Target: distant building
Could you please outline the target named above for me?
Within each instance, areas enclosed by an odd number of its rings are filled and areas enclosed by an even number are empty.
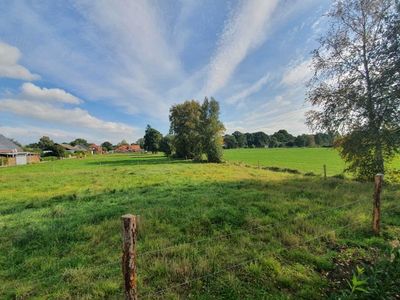
[[[37,162],[40,162],[40,155],[35,153],[27,152],[23,151],[23,149],[11,140],[0,134],[0,166],[7,166],[24,165]]]
[[[139,146],[141,145],[136,144],[133,144],[129,145],[122,145],[118,146],[115,150],[115,152],[120,153],[137,152],[143,152],[143,149]]]
[[[95,144],[91,144],[90,146],[89,144],[89,151],[93,152],[91,153],[94,154],[102,154],[103,152],[103,148],[100,146]]]
[[[73,146],[69,144],[63,143],[64,144],[60,144],[67,152],[71,153],[80,152],[84,152],[89,151],[89,148],[85,146],[81,145],[77,145]]]

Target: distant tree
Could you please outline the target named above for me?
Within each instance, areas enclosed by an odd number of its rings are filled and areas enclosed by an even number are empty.
[[[200,134],[198,130],[200,121],[201,107],[199,103],[193,100],[189,101],[185,101],[184,103],[171,106],[169,120],[170,118],[170,133],[174,135],[174,145],[176,153],[175,153],[178,158],[197,159],[201,159],[202,148],[201,143]]]
[[[66,155],[66,151],[61,145],[57,144],[54,144],[48,149],[53,152],[52,153],[53,155],[58,157],[59,158],[65,157]]]
[[[400,22],[399,18],[400,6],[399,1],[387,0],[348,0],[346,1],[335,1],[328,15],[331,21],[331,28],[320,40],[320,47],[314,51],[313,62],[316,73],[309,86],[308,101],[319,108],[308,113],[307,119],[310,126],[315,130],[321,130],[340,133],[342,137],[336,141],[335,145],[349,166],[347,170],[355,173],[359,178],[371,180],[375,173],[385,173],[385,163],[391,160],[400,148],[400,44]]]
[[[124,138],[122,141],[117,144],[117,146],[124,146],[129,145],[129,144]]]
[[[295,137],[288,133],[286,130],[282,129],[273,134],[272,136],[276,138],[277,141],[281,147],[286,146],[287,143],[290,142],[294,142]]]
[[[235,136],[226,134],[224,137],[224,142],[225,148],[229,149],[238,148],[238,144],[236,139]]]
[[[140,138],[136,141],[136,145],[137,143],[143,150],[144,148],[144,138]]]
[[[269,142],[268,146],[270,147],[268,148],[274,148],[279,147],[279,143],[276,137],[275,136],[271,136]]]
[[[238,131],[234,131],[232,135],[234,136],[237,142],[237,146],[240,148],[243,148],[248,146],[246,135]]]
[[[254,135],[251,133],[245,133],[246,140],[247,144],[247,147],[251,148],[255,147]]]
[[[218,102],[212,97],[209,101],[207,97],[206,97],[201,107],[200,121],[198,130],[200,134],[202,152],[206,154],[208,162],[214,162],[218,163],[222,161],[223,152],[222,151],[223,140],[222,135],[225,129],[223,124],[219,119],[220,108]]]
[[[54,146],[54,142],[48,137],[46,136],[42,136],[44,137],[41,137],[38,143],[38,147],[42,150],[49,150]]]
[[[75,139],[74,141],[70,142],[70,145],[74,146],[78,145],[87,146],[85,147],[89,146],[89,145],[86,139],[80,138]]]
[[[263,147],[268,146],[269,140],[269,136],[263,132],[259,131],[252,134],[253,139],[253,143],[255,147]]]
[[[174,136],[169,134],[168,134],[161,139],[160,146],[160,151],[164,152],[166,156],[171,156],[173,155],[175,151],[174,146],[174,140],[173,142]]]
[[[307,140],[307,136],[304,134],[300,135],[299,135],[295,138],[294,142],[295,146],[300,147],[305,147],[306,145]]]
[[[315,140],[315,144],[319,146],[329,147],[333,145],[333,136],[332,134],[322,133],[316,133],[314,136]]]
[[[306,135],[306,146],[309,147],[315,147],[316,145],[314,135]]]
[[[144,142],[144,149],[147,151],[151,151],[152,153],[156,153],[158,152],[160,147],[160,143],[162,139],[162,135],[160,132],[153,128],[149,125],[147,125],[144,137],[143,136]]]
[[[113,146],[112,143],[108,142],[110,141],[106,141],[102,143],[101,146],[104,150],[109,151],[113,150]]]

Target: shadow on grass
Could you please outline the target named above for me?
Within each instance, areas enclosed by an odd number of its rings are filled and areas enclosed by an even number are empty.
[[[245,231],[240,237],[247,237],[252,243],[245,240],[237,242],[231,253],[225,252],[226,257],[234,256],[235,249],[253,257],[255,252],[261,255],[263,247],[269,247],[276,242],[267,240],[264,232],[252,232],[253,228],[292,218],[310,211],[329,208],[358,200],[362,197],[370,197],[370,186],[336,179],[300,178],[293,177],[285,180],[268,182],[256,180],[205,182],[198,183],[190,181],[173,186],[156,185],[108,190],[96,195],[67,195],[48,199],[24,209],[11,212],[9,225],[3,228],[0,246],[1,259],[0,270],[9,289],[17,282],[22,292],[25,283],[36,278],[44,278],[43,282],[47,282],[46,277],[62,276],[64,269],[84,270],[104,264],[104,258],[119,260],[121,247],[120,218],[122,214],[129,213],[141,215],[139,246],[144,251],[177,243],[190,242],[227,233]],[[362,218],[370,213],[369,204],[365,204],[362,210],[344,208],[319,217],[314,222],[303,222],[292,228],[288,225],[276,227],[279,247],[295,244],[305,235],[317,235],[320,230],[336,229],[352,220],[349,216]],[[295,270],[288,267],[288,277],[269,287],[263,286],[262,276],[271,282],[267,268],[248,272],[246,276],[259,272],[264,275],[246,283],[254,292],[253,299],[257,299],[259,294],[266,290],[281,296],[299,297],[309,292],[319,296],[320,280],[318,276],[309,276],[301,289],[294,285],[298,280]],[[63,287],[70,298],[76,298],[82,290],[95,297],[97,291],[87,287],[86,281],[100,279],[90,278],[85,280],[68,282]],[[369,238],[366,226],[360,228],[354,227],[347,230],[348,238],[356,245]],[[147,283],[148,290],[157,290],[160,282],[162,287],[169,282],[160,275],[153,275],[158,277]],[[48,287],[29,291],[31,296],[56,295],[56,291]],[[218,286],[211,285],[207,291],[210,297],[217,295],[228,299],[230,294],[220,294]],[[318,268],[310,251],[310,262],[299,261],[295,263],[309,264],[311,269]],[[57,266],[42,267],[49,261],[53,261],[57,257]],[[229,241],[217,241],[211,247],[218,249],[218,242],[225,246]],[[115,280],[120,280],[120,269],[115,269]],[[141,275],[152,278],[153,274],[143,269],[146,273]],[[109,291],[112,295],[117,293],[118,287]],[[179,254],[176,259],[185,258],[185,254]],[[272,260],[270,267],[279,264]],[[105,290],[116,284],[105,285]],[[226,263],[222,258],[220,268]],[[157,160],[150,159],[152,165]],[[181,278],[174,278],[178,283]]]
[[[114,166],[145,165],[149,165],[172,164],[181,164],[194,163],[190,160],[178,159],[173,159],[162,155],[158,156],[152,155],[154,156],[141,156],[129,156],[125,159],[106,160],[96,161],[95,162],[91,161],[86,162],[86,164],[91,165],[101,165]]]

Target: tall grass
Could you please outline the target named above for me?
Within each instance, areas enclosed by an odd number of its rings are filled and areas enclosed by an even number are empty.
[[[170,160],[161,156],[110,155],[78,160],[66,160],[0,170],[0,298],[11,299],[19,298],[80,299],[104,298],[117,299],[122,298],[122,278],[120,266],[121,246],[121,231],[120,216],[129,212],[140,216],[138,248],[139,291],[143,297],[175,299],[237,299],[296,298],[319,299],[330,294],[333,284],[325,274],[336,271],[334,260],[344,248],[364,258],[370,257],[369,248],[385,249],[388,241],[400,233],[399,189],[395,186],[385,186],[383,200],[383,237],[375,237],[370,233],[371,197],[372,186],[365,184],[332,178],[324,182],[318,178],[270,171],[230,164],[204,164]]]

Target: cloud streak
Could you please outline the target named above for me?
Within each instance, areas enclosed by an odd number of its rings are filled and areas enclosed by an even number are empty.
[[[228,21],[225,26],[219,42],[219,46],[211,61],[209,68],[208,80],[205,87],[205,93],[210,95],[215,93],[226,85],[232,76],[237,67],[249,53],[263,43],[266,37],[266,29],[269,20],[277,5],[277,0],[249,0],[241,2]]]
[[[57,102],[71,104],[79,104],[83,101],[68,92],[58,88],[41,88],[31,83],[24,83],[21,88],[21,98],[35,100],[40,101],[44,101]]]

